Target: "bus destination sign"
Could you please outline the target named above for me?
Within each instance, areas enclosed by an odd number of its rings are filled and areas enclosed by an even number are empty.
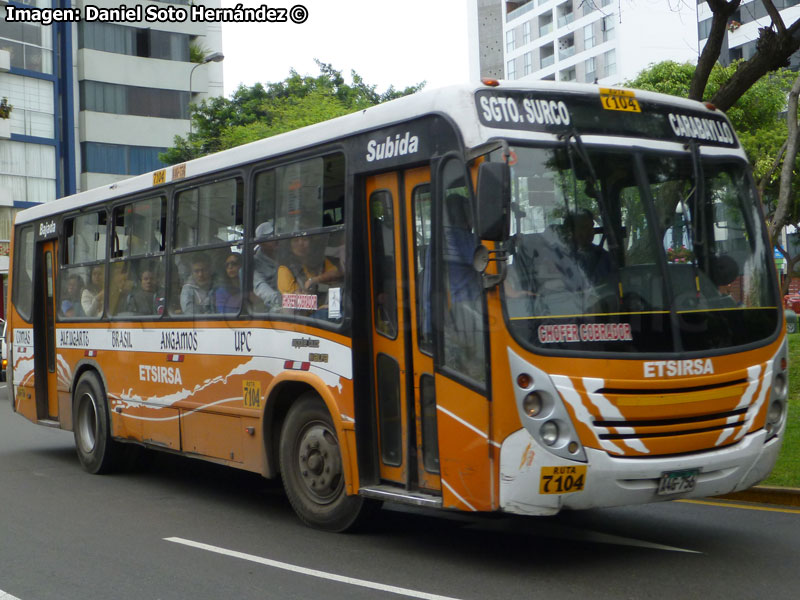
[[[609,88],[599,88],[598,96],[594,97],[583,94],[555,93],[514,90],[481,90],[476,93],[476,106],[480,122],[486,127],[557,134],[574,131],[584,135],[589,134],[647,138],[682,142],[693,139],[704,145],[738,147],[737,139],[723,114],[701,109],[696,110],[637,99],[635,91]]]

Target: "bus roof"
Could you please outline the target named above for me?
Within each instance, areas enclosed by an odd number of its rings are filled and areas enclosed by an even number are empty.
[[[423,91],[347,115],[253,142],[186,162],[180,180],[308,148],[431,114],[444,114],[458,126],[465,147],[471,148],[498,137],[520,137],[520,130],[487,127],[479,122],[474,98],[478,91],[560,93],[590,97],[599,94],[603,88],[593,84],[533,80],[529,81],[500,81],[498,86],[474,85],[458,85]],[[73,210],[114,198],[154,188],[154,175],[162,170],[158,170],[79,193],[21,211],[16,218],[17,223],[30,222],[50,215]],[[637,99],[687,110],[712,112],[703,103],[667,95],[639,90],[634,90]],[[167,167],[164,183],[172,183],[171,168]]]

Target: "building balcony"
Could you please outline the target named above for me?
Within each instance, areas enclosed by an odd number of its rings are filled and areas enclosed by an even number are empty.
[[[564,49],[559,49],[559,60],[563,60],[572,56],[575,54],[575,45],[568,47]]]

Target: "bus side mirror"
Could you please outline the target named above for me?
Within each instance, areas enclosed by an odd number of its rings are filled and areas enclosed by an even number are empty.
[[[510,224],[510,168],[506,163],[498,162],[484,162],[479,165],[477,192],[477,214],[476,233],[480,239],[500,242],[508,239]]]

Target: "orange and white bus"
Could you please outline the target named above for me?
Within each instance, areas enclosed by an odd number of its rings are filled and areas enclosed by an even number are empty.
[[[381,500],[466,511],[501,511],[531,515],[720,494],[749,487],[765,477],[776,460],[786,422],[787,358],[783,319],[772,255],[746,157],[726,117],[710,105],[645,92],[546,82],[491,82],[417,93],[377,107],[28,209],[18,215],[14,230],[9,319],[10,367],[14,410],[34,423],[73,431],[80,462],[93,474],[107,471],[141,445],[281,478],[293,507],[305,523],[330,530],[346,530]]]

